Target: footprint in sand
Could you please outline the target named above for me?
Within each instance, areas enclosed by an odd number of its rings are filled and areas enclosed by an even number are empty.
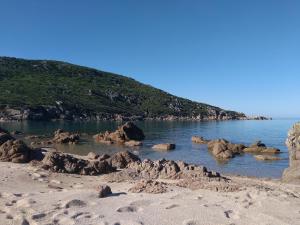
[[[195,220],[185,220],[184,222],[183,220],[183,225],[197,225],[201,223]]]
[[[167,209],[172,209],[180,206],[177,204],[174,204],[170,205],[164,208]]]
[[[74,199],[72,200],[71,200],[67,202],[64,204],[64,208],[68,208],[79,207],[83,207],[87,205],[84,201],[78,199]]]
[[[140,209],[138,207],[134,206],[124,206],[126,207],[121,207],[117,209],[117,212],[124,213],[132,212],[136,212]]]
[[[238,214],[237,216],[236,212],[235,214],[233,210],[226,210],[228,211],[224,211],[225,217],[229,219],[231,218],[234,219],[239,219],[240,218]]]
[[[17,207],[26,207],[24,208],[32,207],[32,205],[36,203],[36,201],[32,199],[22,199],[16,202]]]

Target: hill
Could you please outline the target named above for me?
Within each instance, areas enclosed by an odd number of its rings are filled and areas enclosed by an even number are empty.
[[[58,61],[46,60],[29,60],[7,57],[0,57],[0,118],[4,119],[16,119],[20,120],[25,119],[39,120],[54,119],[114,119],[135,118],[146,119],[144,118],[160,119],[193,119],[198,120],[231,119],[246,119],[244,114],[226,110],[217,107],[180,98],[148,85],[143,84],[133,79],[123,76],[94,69]]]

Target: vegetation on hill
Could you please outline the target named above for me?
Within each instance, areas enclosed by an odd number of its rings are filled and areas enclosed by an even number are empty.
[[[242,114],[223,110],[217,107],[191,101],[183,98],[177,97],[160,90],[127,77],[94,69],[63,62],[46,60],[29,60],[6,57],[0,57],[0,105],[2,108],[25,109],[25,108],[36,109],[41,107],[56,108],[62,111],[73,111],[86,117],[97,114],[106,115],[120,114],[125,116],[138,116],[154,118],[168,116],[205,118],[214,116],[217,117],[221,116],[236,118],[245,116]]]

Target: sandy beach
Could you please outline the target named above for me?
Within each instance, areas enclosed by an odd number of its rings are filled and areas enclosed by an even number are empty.
[[[241,177],[230,177],[231,180],[240,186],[240,190],[228,192],[205,189],[199,189],[193,190],[175,185],[178,181],[170,180],[163,180],[167,187],[167,192],[158,194],[138,193],[128,192],[135,182],[108,182],[107,175],[97,176],[83,176],[71,174],[54,173],[35,167],[30,164],[15,164],[7,162],[0,162],[0,173],[0,223],[4,225],[13,224],[31,225],[40,224],[59,224],[63,225],[80,224],[84,225],[95,224],[133,225],[137,224],[154,225],[194,225],[199,224],[208,225],[233,224],[296,225],[300,223],[300,186],[282,183],[278,180],[271,180]],[[113,194],[105,198],[98,198],[97,186],[107,183],[111,188]]]

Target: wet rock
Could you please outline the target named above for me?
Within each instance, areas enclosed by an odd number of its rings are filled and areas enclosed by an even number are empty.
[[[256,155],[254,156],[256,160],[265,161],[282,160],[281,159],[281,158],[275,156],[267,155]]]
[[[101,198],[107,197],[111,195],[112,193],[111,188],[107,185],[100,185],[98,188],[98,197]]]
[[[193,136],[191,139],[192,142],[198,144],[206,144],[210,141],[203,138],[204,137],[197,136]]]
[[[174,144],[168,143],[164,143],[162,144],[158,144],[153,146],[152,148],[156,150],[160,150],[165,151],[172,150],[176,148],[176,145]]]
[[[118,128],[115,132],[110,132],[106,131],[105,133],[101,133],[94,136],[95,141],[107,144],[112,144],[116,143],[123,144],[126,142],[132,141],[132,140],[136,141],[140,141],[144,139],[146,137],[145,136],[142,130],[135,125],[135,124],[131,122],[127,122],[127,123],[119,127]]]
[[[144,144],[140,141],[136,141],[132,140],[130,141],[128,141],[124,143],[126,145],[124,146],[130,147],[134,147],[141,146]]]
[[[115,171],[114,169],[108,162],[104,161],[91,161],[82,159],[71,155],[58,152],[48,152],[42,162],[43,164],[42,168],[56,172],[65,173],[69,173],[85,175],[96,175],[103,174]]]
[[[0,160],[3,161],[10,161],[14,163],[26,163],[30,161],[31,153],[31,149],[23,142],[19,140],[9,140],[0,146]]]
[[[260,141],[258,141],[254,143],[248,147],[243,150],[244,152],[253,153],[264,153],[275,154],[280,153],[280,150],[276,148],[272,148],[268,147],[263,143]]]
[[[142,193],[140,192],[155,194],[163,193],[167,192],[167,185],[164,183],[156,181],[150,180],[140,180],[140,181],[136,183],[133,187],[129,189],[130,192],[137,193]]]
[[[80,138],[79,134],[72,133],[63,131],[64,130],[60,129],[56,131],[55,130],[54,135],[53,141],[54,143],[63,144],[74,144],[78,143]]]
[[[132,153],[128,151],[122,151],[124,152],[119,152],[113,155],[109,158],[107,159],[107,163],[108,161],[110,165],[116,168],[125,168],[129,163],[136,162],[140,162],[140,161],[139,157]]]

